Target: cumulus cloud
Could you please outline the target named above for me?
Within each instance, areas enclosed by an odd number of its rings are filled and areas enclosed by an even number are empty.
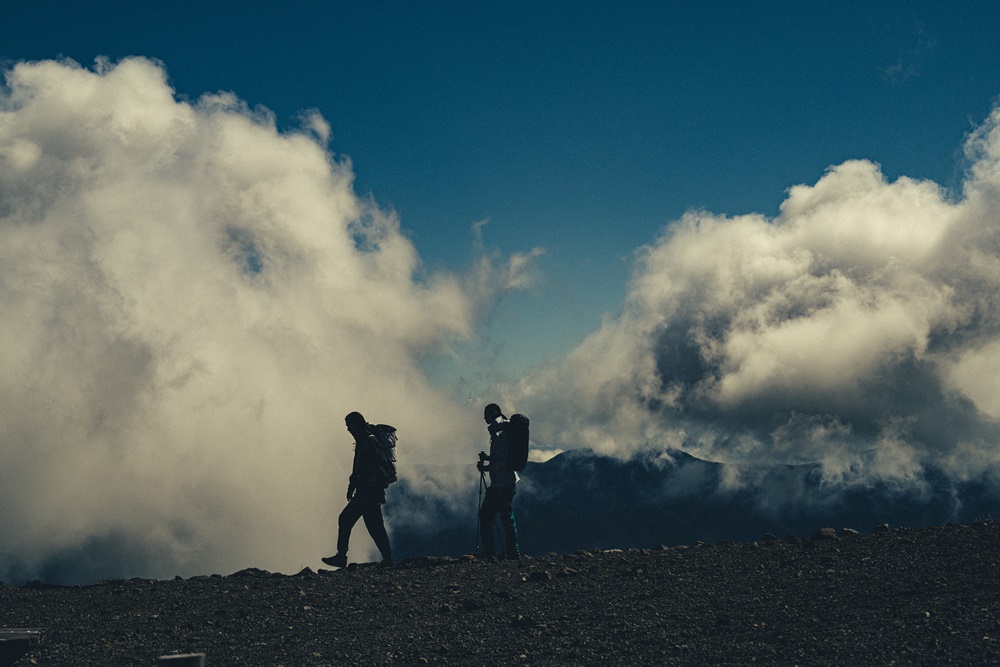
[[[502,256],[498,251],[488,249],[483,240],[483,229],[489,222],[488,218],[475,223],[472,229],[477,260],[472,270],[471,278],[476,284],[475,293],[481,295],[482,299],[480,305],[483,312],[488,312],[499,300],[513,292],[533,288],[539,283],[539,275],[537,268],[537,260],[545,253],[542,248],[536,247],[526,252],[515,252],[508,256]]]
[[[969,169],[963,192],[954,197],[932,182],[903,178],[889,182],[875,163],[858,159],[831,167],[816,184],[791,187],[776,218],[752,215],[729,217],[694,210],[667,227],[662,236],[639,253],[625,307],[561,362],[535,371],[507,389],[504,400],[536,416],[534,436],[547,446],[567,449],[582,446],[622,457],[643,448],[678,448],[721,462],[774,464],[820,462],[832,486],[894,480],[903,485],[918,484],[928,469],[943,470],[955,479],[995,475],[1000,458],[1000,303],[1000,109],[967,139]]]
[[[232,93],[207,94],[194,103],[177,100],[160,63],[134,58],[86,69],[71,62],[21,62],[8,71],[0,96],[0,444],[4,456],[0,471],[0,571],[32,575],[59,559],[141,554],[142,567],[122,574],[151,576],[228,571],[250,566],[289,571],[313,564],[332,548],[352,454],[342,417],[352,409],[399,427],[409,461],[447,460],[480,433],[475,415],[429,388],[417,362],[423,355],[472,334],[481,304],[493,298],[489,285],[514,285],[529,267],[516,258],[492,281],[482,278],[493,266],[479,267],[474,280],[448,273],[427,274],[394,216],[354,193],[351,165],[326,149],[331,127],[317,112],[305,113],[301,131],[280,133],[266,109],[250,109]],[[94,573],[115,573],[115,563],[94,563]]]

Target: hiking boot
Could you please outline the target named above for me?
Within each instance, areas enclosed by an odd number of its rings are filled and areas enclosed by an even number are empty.
[[[472,555],[478,560],[487,560],[496,557],[491,553],[485,550],[481,550],[476,552]]]
[[[346,554],[339,554],[339,553],[333,556],[321,558],[322,562],[331,567],[344,568],[347,566],[347,561]]]
[[[379,568],[389,569],[395,566],[394,560],[390,557],[383,559],[379,564]]]
[[[520,553],[517,549],[505,552],[502,558],[504,560],[520,560]]]

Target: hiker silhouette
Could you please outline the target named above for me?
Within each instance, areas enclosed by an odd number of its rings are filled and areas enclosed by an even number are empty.
[[[393,563],[390,543],[384,523],[381,506],[386,502],[385,489],[392,480],[386,478],[382,446],[374,432],[374,427],[358,412],[351,412],[345,419],[348,430],[354,438],[355,444],[354,460],[347,493],[348,504],[339,516],[338,525],[337,553],[333,556],[321,558],[326,565],[345,568],[351,532],[358,519],[363,517],[366,527],[382,557],[382,565],[391,567]]]
[[[516,559],[520,557],[515,519],[512,504],[517,482],[519,478],[510,458],[509,435],[509,422],[497,404],[491,403],[484,408],[484,416],[490,436],[490,453],[480,452],[477,467],[481,475],[488,473],[491,481],[479,511],[479,528],[483,547],[475,556],[483,558],[497,555],[493,527],[494,518],[499,515],[505,534],[506,548],[501,557],[507,559]]]

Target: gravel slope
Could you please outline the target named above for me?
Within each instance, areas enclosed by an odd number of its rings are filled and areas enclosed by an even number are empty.
[[[35,582],[16,588],[0,585],[0,627],[41,627],[43,641],[16,664],[59,665],[153,665],[158,654],[205,652],[207,665],[453,664],[457,665],[626,664],[921,664],[1000,664],[1000,521],[924,529],[877,530],[867,534],[827,530],[813,539],[691,546],[648,550],[585,552],[498,563],[456,559],[420,559],[387,571],[363,564],[340,571],[306,571],[289,577],[251,569],[234,574],[169,581],[115,580],[84,587],[51,587]]]

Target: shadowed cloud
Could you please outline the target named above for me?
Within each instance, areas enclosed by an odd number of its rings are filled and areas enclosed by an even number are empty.
[[[343,417],[356,408],[405,432],[408,460],[447,460],[476,425],[460,406],[429,386],[418,364],[422,356],[474,335],[478,314],[533,267],[522,258],[476,265],[474,281],[456,273],[427,273],[394,216],[354,193],[351,164],[325,148],[330,126],[315,113],[306,114],[302,131],[279,132],[266,109],[250,109],[232,93],[207,94],[193,103],[176,99],[161,64],[135,57],[115,64],[100,60],[92,71],[69,61],[21,63],[9,70],[0,93],[0,435],[4,460],[0,470],[0,576],[61,570],[76,560],[82,576],[137,574],[154,576],[234,570],[249,566],[295,571],[330,550],[352,453]]]

